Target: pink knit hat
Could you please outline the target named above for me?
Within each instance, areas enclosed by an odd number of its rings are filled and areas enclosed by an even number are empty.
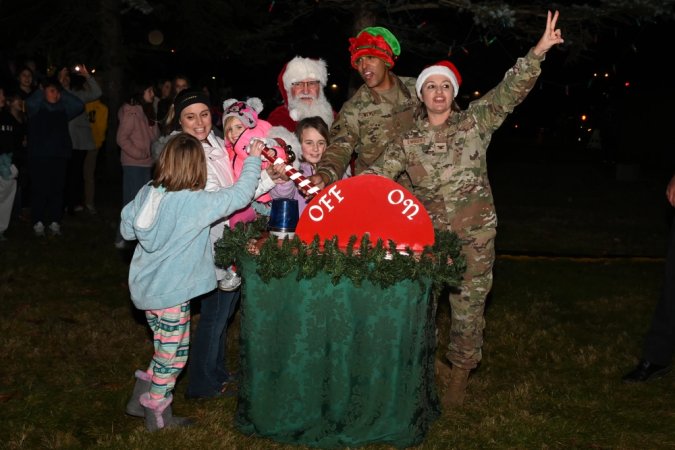
[[[255,128],[258,121],[258,115],[263,109],[263,103],[258,97],[251,97],[244,102],[236,99],[228,99],[223,102],[223,113],[222,120],[224,125],[226,119],[231,116],[237,117],[248,128]]]

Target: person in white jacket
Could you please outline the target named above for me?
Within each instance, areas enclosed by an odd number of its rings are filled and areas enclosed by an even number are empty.
[[[185,397],[192,398],[210,398],[222,396],[224,391],[235,386],[232,374],[226,369],[226,341],[228,324],[234,314],[240,295],[239,284],[226,286],[227,270],[214,266],[219,287],[201,297],[200,317],[193,341],[188,369],[188,386]],[[175,122],[182,131],[195,137],[202,143],[207,163],[207,177],[206,190],[211,191],[230,186],[236,181],[231,162],[222,139],[214,134],[208,97],[201,91],[187,89],[180,92],[173,101],[173,111],[169,111],[168,120]],[[275,181],[278,177],[270,166],[270,169],[261,171],[261,177],[253,197],[256,198],[266,193],[276,185]],[[212,246],[222,236],[228,217],[212,223],[210,234]],[[180,131],[174,131],[171,136]]]

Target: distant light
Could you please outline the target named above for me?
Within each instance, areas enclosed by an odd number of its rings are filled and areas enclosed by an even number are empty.
[[[604,76],[606,78],[610,77],[609,76],[609,73],[605,73]]]
[[[330,87],[332,90],[336,90],[338,89],[338,85],[334,83],[333,84],[332,83]]]
[[[632,86],[631,85],[629,81],[627,81],[624,83],[624,87],[628,88],[628,87]]]
[[[95,67],[94,69],[92,69],[91,68],[90,73],[92,73],[92,74],[96,72],[96,71]]]
[[[212,80],[216,80],[216,76],[212,76],[211,78]]]
[[[597,77],[598,75],[596,71],[594,74],[593,72],[593,77]]]
[[[171,49],[170,52],[172,53],[176,53],[176,50],[175,49]]]
[[[481,95],[480,91],[477,90],[473,92],[473,96],[475,97],[479,97]]]
[[[163,33],[161,31],[157,30],[153,30],[149,32],[148,36],[148,40],[151,44],[156,46],[161,45],[164,39]]]
[[[590,133],[594,130],[592,128],[588,128],[587,131],[589,133]]]
[[[517,124],[514,124],[514,128],[517,128],[515,129],[519,128],[519,124],[515,123]]]
[[[582,121],[586,121],[587,119],[587,115],[583,114],[582,114],[580,118],[581,118]]]

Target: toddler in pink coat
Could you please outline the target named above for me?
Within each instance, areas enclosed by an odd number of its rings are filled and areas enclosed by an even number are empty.
[[[268,148],[272,150],[277,156],[289,162],[289,155],[295,168],[299,167],[295,155],[299,155],[300,144],[296,137],[284,127],[278,126],[273,126],[267,121],[259,119],[258,115],[263,109],[262,101],[256,97],[251,97],[244,102],[236,99],[225,100],[223,104],[223,125],[225,146],[231,161],[235,179],[239,178],[247,153],[248,147],[253,139],[263,140]],[[268,192],[257,198],[250,207],[237,213],[230,218],[230,226],[234,227],[237,222],[248,222],[256,219],[255,213],[269,215],[272,198]],[[262,170],[266,170],[272,163],[268,162],[263,159]],[[291,183],[293,182],[281,179],[277,183]]]

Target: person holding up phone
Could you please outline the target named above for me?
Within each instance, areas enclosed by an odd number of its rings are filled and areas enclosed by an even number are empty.
[[[85,174],[84,169],[89,153],[97,150],[87,112],[83,112],[69,122],[69,133],[71,138],[73,151],[67,168],[65,199],[67,211],[72,214],[84,210],[85,186],[85,178],[89,180],[93,179],[93,173]],[[59,80],[64,88],[77,97],[85,104],[100,98],[102,91],[95,79],[91,76],[85,64],[78,64],[73,67],[73,72],[64,67],[59,73]],[[93,201],[86,205],[90,213],[94,213]],[[91,181],[87,184],[91,187]]]

